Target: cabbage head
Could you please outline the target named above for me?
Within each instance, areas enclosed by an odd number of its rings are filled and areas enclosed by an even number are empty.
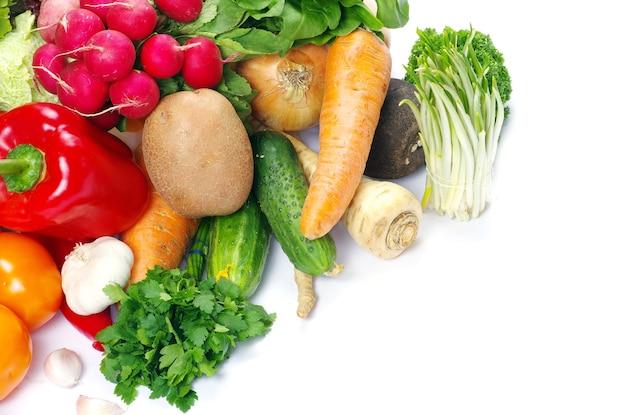
[[[37,48],[45,43],[38,32],[34,30],[36,17],[31,11],[26,11],[15,17],[15,28],[0,39],[0,111],[7,111],[21,105],[31,102],[58,102],[57,96],[48,92],[42,87],[35,84],[32,63],[33,54]]]

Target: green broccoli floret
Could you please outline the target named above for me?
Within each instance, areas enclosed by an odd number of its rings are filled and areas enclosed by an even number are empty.
[[[512,91],[511,80],[509,72],[504,63],[504,56],[495,46],[489,36],[479,31],[475,30],[472,46],[475,52],[477,58],[483,67],[488,66],[490,75],[487,79],[491,88],[492,78],[495,79],[496,84],[502,100],[505,105],[505,118],[509,113],[509,109],[506,105],[510,98]],[[471,32],[469,29],[455,30],[446,26],[440,34],[434,28],[428,28],[423,30],[429,39],[435,51],[441,52],[441,47],[445,39],[456,39],[457,50],[461,51],[467,40]],[[413,45],[406,69],[405,80],[410,82],[414,79],[413,75],[419,66],[419,57],[423,55],[427,47],[421,37]]]

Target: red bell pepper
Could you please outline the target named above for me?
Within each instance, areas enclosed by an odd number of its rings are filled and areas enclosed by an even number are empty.
[[[37,240],[46,248],[53,258],[60,272],[67,255],[72,251],[76,244],[76,242],[52,237],[36,233],[24,233],[27,235]]]
[[[126,144],[113,135],[93,125],[80,115],[60,105],[37,102],[17,107],[0,116],[0,226],[16,231],[37,233],[76,242],[84,242],[106,235],[115,235],[125,230],[135,223],[147,206],[149,193],[146,177],[135,162],[132,151]]]
[[[81,333],[92,341],[92,347],[99,351],[103,351],[104,348],[101,342],[96,339],[98,332],[107,327],[113,324],[112,311],[110,306],[98,313],[87,315],[80,315],[72,311],[66,302],[65,297],[64,296],[60,307],[62,313],[69,323]]]

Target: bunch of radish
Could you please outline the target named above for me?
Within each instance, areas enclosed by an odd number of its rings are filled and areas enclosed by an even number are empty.
[[[60,103],[84,115],[107,130],[116,125],[121,117],[140,119],[148,115],[160,101],[161,93],[157,80],[180,76],[190,88],[212,88],[221,80],[224,62],[218,47],[209,37],[191,36],[183,41],[165,33],[158,33],[156,28],[161,15],[183,23],[197,20],[202,8],[202,0],[154,0],[154,6],[146,0],[47,0],[42,3],[38,25],[42,38],[47,42],[34,52],[32,64],[36,81],[49,92],[57,95]]]

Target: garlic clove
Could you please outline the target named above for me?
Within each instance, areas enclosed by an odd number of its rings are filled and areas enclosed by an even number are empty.
[[[77,415],[119,415],[127,411],[117,404],[108,400],[80,395],[76,403],[76,411]]]
[[[82,373],[82,363],[79,356],[75,351],[65,348],[60,348],[48,354],[44,361],[44,372],[51,382],[58,386],[68,388],[78,383],[79,380]]]

